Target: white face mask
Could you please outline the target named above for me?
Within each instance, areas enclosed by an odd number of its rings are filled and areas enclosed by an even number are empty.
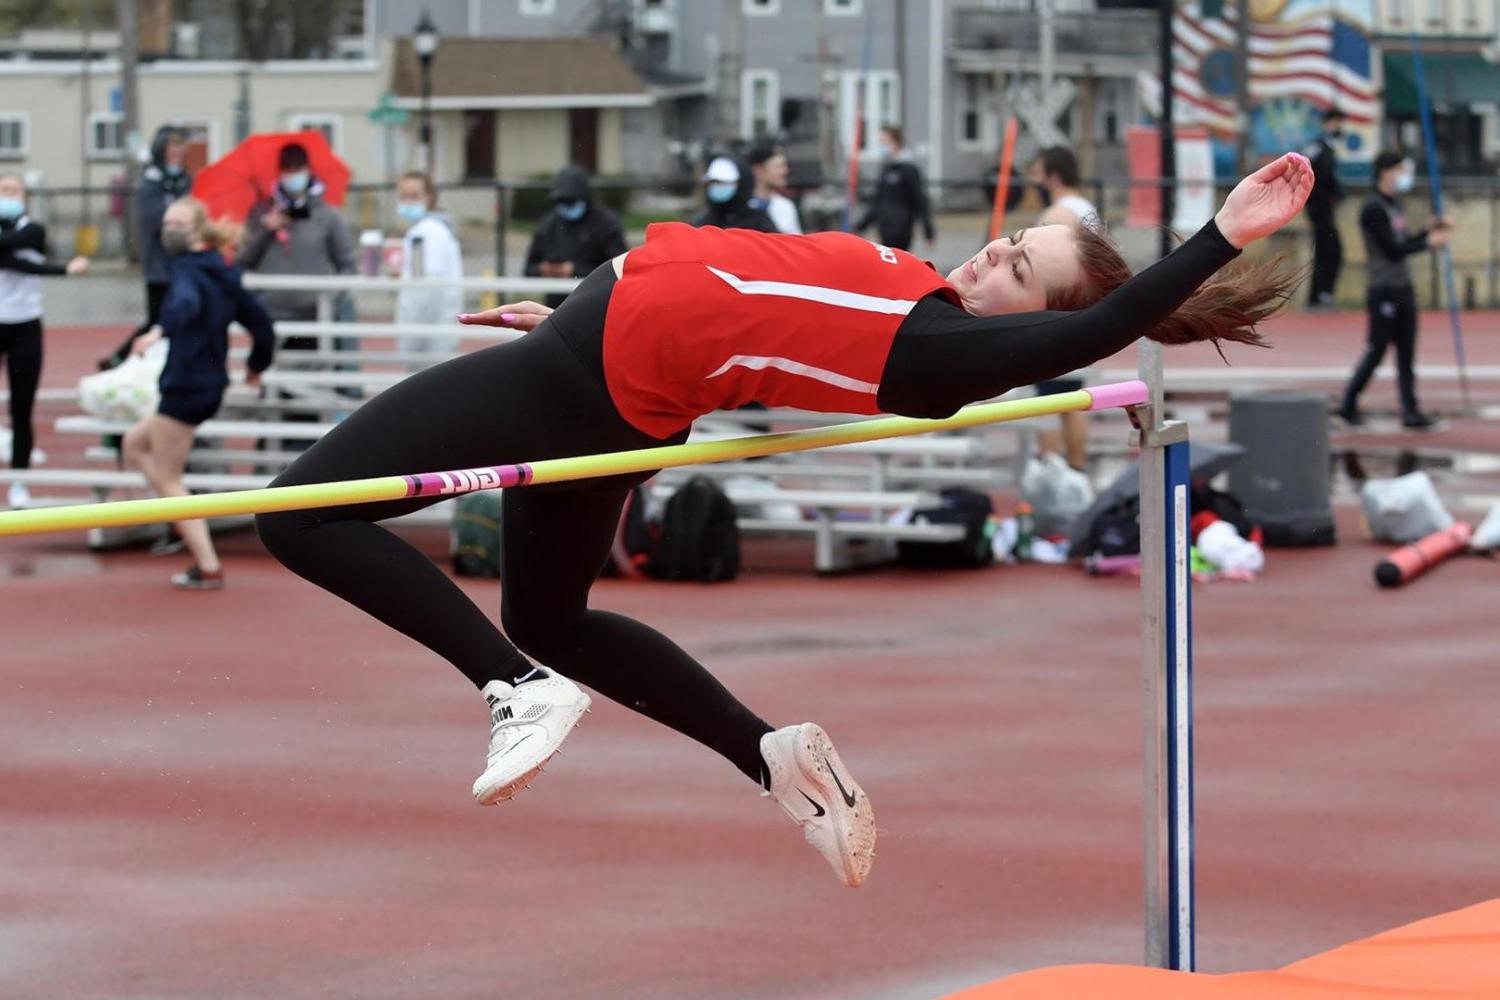
[[[1394,188],[1397,193],[1408,193],[1414,188],[1415,180],[1414,172],[1404,171],[1397,175],[1394,182]]]

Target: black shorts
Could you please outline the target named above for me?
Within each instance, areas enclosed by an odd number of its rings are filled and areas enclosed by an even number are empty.
[[[1041,382],[1035,385],[1036,396],[1044,396],[1080,390],[1085,384],[1083,378],[1069,377],[1064,377]]]
[[[219,389],[184,392],[163,392],[157,409],[158,413],[192,426],[197,426],[213,417],[221,407],[224,390]]]

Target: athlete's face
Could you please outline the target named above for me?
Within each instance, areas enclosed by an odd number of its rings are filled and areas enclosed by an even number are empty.
[[[993,241],[947,276],[948,283],[958,291],[965,309],[974,315],[985,316],[1045,310],[1049,291],[1075,287],[1083,278],[1072,228],[1063,224],[1027,228]]]

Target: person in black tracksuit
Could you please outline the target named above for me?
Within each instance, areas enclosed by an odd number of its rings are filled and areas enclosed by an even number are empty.
[[[1343,115],[1335,109],[1328,109],[1322,116],[1322,133],[1306,152],[1313,165],[1315,185],[1304,210],[1307,216],[1313,238],[1313,267],[1309,290],[1308,306],[1312,309],[1330,309],[1334,307],[1334,290],[1343,259],[1342,243],[1336,226],[1335,211],[1344,194],[1337,178],[1337,158],[1336,145],[1343,136]]]
[[[936,237],[929,204],[920,170],[904,148],[902,133],[898,126],[888,125],[881,129],[880,140],[886,154],[873,198],[854,227],[855,232],[862,232],[874,224],[880,241],[884,245],[905,250],[910,249],[917,221],[921,222],[929,250]]]
[[[161,243],[162,220],[168,205],[191,191],[192,177],[183,167],[187,148],[185,137],[181,130],[171,126],[163,126],[157,130],[150,147],[151,161],[144,169],[136,197],[137,230],[147,302],[147,316],[110,355],[100,360],[99,367],[108,368],[118,365],[129,354],[134,341],[157,324],[169,281],[169,259]]]
[[[9,403],[12,437],[10,464],[13,469],[29,469],[34,441],[32,414],[43,361],[42,298],[39,277],[77,274],[87,269],[87,258],[77,257],[64,266],[48,262],[46,227],[26,216],[26,192],[22,179],[13,173],[0,176],[0,354],[5,357],[10,396]],[[11,507],[25,507],[31,500],[24,484],[17,482],[8,490]]]
[[[561,168],[555,178],[550,195],[555,207],[542,220],[533,238],[525,264],[524,275],[555,278],[569,278],[583,276],[627,249],[621,224],[613,212],[595,202],[592,196],[589,172],[582,167],[571,165]],[[566,294],[555,293],[547,295],[546,304],[555,308],[567,298]]]
[[[1368,343],[1345,390],[1338,415],[1351,426],[1363,423],[1357,400],[1391,344],[1395,344],[1398,369],[1398,387],[1405,428],[1421,430],[1432,426],[1433,421],[1419,410],[1415,390],[1414,360],[1417,331],[1417,316],[1414,292],[1407,256],[1448,244],[1453,221],[1443,216],[1431,228],[1408,234],[1404,214],[1396,195],[1412,189],[1415,168],[1402,152],[1384,151],[1374,160],[1375,190],[1361,209],[1360,225],[1367,256]]]

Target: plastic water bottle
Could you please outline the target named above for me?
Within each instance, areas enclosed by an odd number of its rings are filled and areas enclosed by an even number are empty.
[[[1029,561],[1032,556],[1032,544],[1034,536],[1034,519],[1031,505],[1023,501],[1016,508],[1015,516],[1017,527],[1017,536],[1013,552],[1014,558],[1018,561]]]

